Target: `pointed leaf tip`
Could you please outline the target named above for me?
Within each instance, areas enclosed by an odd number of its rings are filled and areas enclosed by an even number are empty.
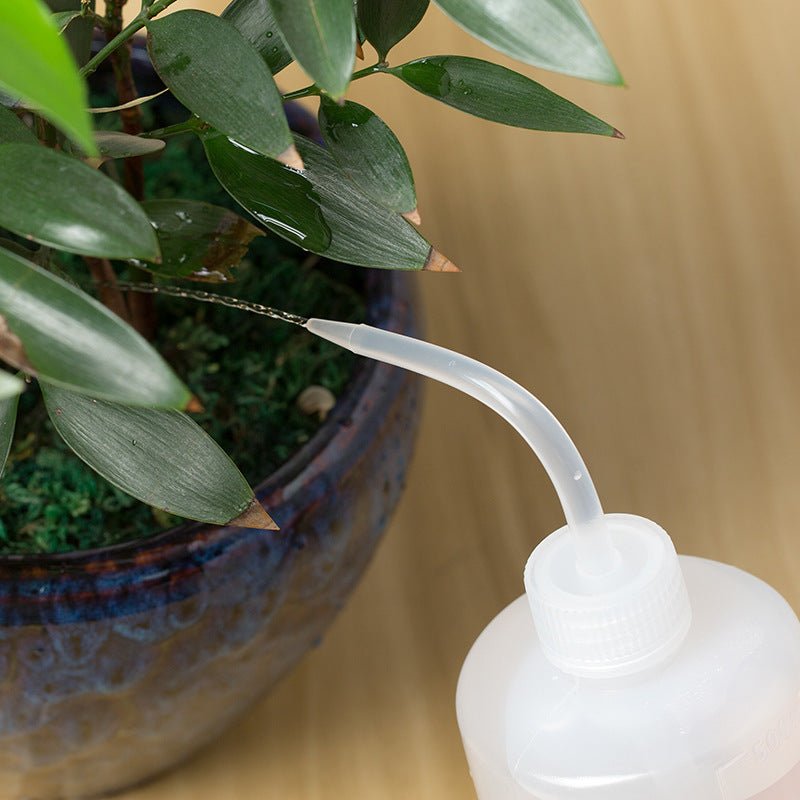
[[[256,498],[254,497],[246,509],[237,517],[227,524],[233,526],[263,530],[279,531],[279,527],[266,511]]]
[[[422,222],[420,213],[416,207],[412,210],[407,212],[402,213],[402,217],[413,224],[419,226]]]
[[[295,145],[293,144],[277,157],[278,161],[286,166],[299,171],[305,171],[305,165],[302,158]]]
[[[461,270],[451,261],[438,251],[431,247],[426,261],[423,270],[435,272],[461,272]]]
[[[614,128],[612,135],[613,138],[623,139],[622,140],[626,139],[625,135],[620,131],[618,129]]]
[[[205,409],[203,405],[198,398],[194,395],[192,395],[185,406],[185,410],[190,413],[202,413]]]

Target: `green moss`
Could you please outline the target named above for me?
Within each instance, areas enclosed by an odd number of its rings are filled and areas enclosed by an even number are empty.
[[[296,396],[308,385],[321,384],[340,396],[353,372],[354,356],[293,326],[217,305],[201,304],[174,298],[156,297],[160,325],[156,345],[201,400],[206,411],[195,418],[233,458],[252,485],[259,482],[300,448],[316,431],[319,421],[298,411]],[[6,472],[0,483],[0,554],[59,552],[90,548],[147,536],[181,521],[139,503],[103,480],[71,453],[53,431],[34,384],[22,397],[17,432]],[[271,236],[256,238],[233,286],[209,288],[307,315],[362,320],[364,305],[357,287],[356,269],[308,263],[306,254]],[[236,207],[211,176],[194,139],[172,140],[160,158],[145,164],[149,197],[181,196]],[[86,273],[75,261],[69,269]]]

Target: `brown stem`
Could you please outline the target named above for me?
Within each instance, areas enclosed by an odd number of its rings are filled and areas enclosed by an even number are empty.
[[[125,321],[131,323],[131,318],[125,296],[117,284],[117,278],[111,263],[106,259],[85,256],[84,259],[88,266],[92,276],[98,285],[98,292],[101,302]]]
[[[110,56],[115,78],[119,104],[128,103],[139,98],[133,77],[131,64],[130,43],[126,42]],[[141,157],[133,157],[124,159],[124,182],[127,189],[137,200],[142,200],[144,195],[143,165]],[[109,42],[122,30],[122,10],[127,0],[108,0],[106,10],[106,37]],[[123,131],[130,135],[139,135],[142,131],[142,120],[141,109],[138,105],[120,111]]]
[[[128,103],[138,98],[138,93],[134,82],[131,63],[130,42],[125,42],[110,55],[115,78],[119,104]],[[133,326],[144,336],[150,340],[155,336],[157,321],[153,295],[133,294],[128,297],[128,305]],[[141,157],[131,157],[124,159],[123,175],[125,187],[136,200],[144,199],[144,186],[143,163]],[[106,38],[109,43],[122,31],[122,10],[127,0],[108,0],[106,6]],[[136,136],[143,132],[141,106],[134,106],[120,111],[122,126],[125,133]]]

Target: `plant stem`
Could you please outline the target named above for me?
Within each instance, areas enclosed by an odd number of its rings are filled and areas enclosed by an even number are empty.
[[[117,277],[109,260],[85,256],[84,259],[88,266],[91,274],[98,287],[99,296],[102,303],[126,322],[131,322],[128,306],[126,303],[125,296],[119,288]]]
[[[111,58],[119,103],[124,105],[139,98],[132,72],[129,45],[124,44],[111,54]],[[135,199],[142,200],[144,195],[143,163],[141,157],[131,157],[124,160],[123,166],[126,188]],[[107,38],[111,41],[122,28],[122,12],[127,0],[107,0],[106,8]],[[141,107],[133,106],[120,111],[123,132],[136,137],[142,132],[142,122]]]
[[[110,44],[116,41],[120,42],[119,46],[111,52],[111,62],[115,78],[118,100],[120,104],[130,103],[139,97],[133,77],[130,50],[130,45],[127,40],[120,40],[122,29],[122,12],[127,0],[107,0],[106,6],[107,38]],[[127,297],[127,307],[131,324],[147,339],[152,339],[156,333],[157,320],[153,296],[138,294]],[[130,157],[123,160],[123,182],[127,190],[138,201],[144,200],[144,179],[143,162],[141,157]],[[124,133],[135,136],[142,133],[142,116],[140,106],[134,105],[119,111]],[[142,280],[146,277],[138,270],[134,270],[133,280]],[[118,306],[120,299],[124,302],[124,298],[112,296],[110,299]],[[142,5],[141,17],[143,12],[152,10],[154,6]],[[109,263],[109,269],[113,275],[113,269]]]
[[[283,101],[293,100],[305,97],[321,95],[323,90],[314,83],[308,86],[282,95]],[[353,73],[351,76],[351,82],[376,73],[384,73],[387,69],[387,65],[381,61],[375,64]]]
[[[80,71],[85,78],[91,75],[103,61],[136,33],[146,25],[148,21],[164,10],[177,0],[157,0],[150,5],[143,3],[142,8],[135,18],[125,27],[120,30],[99,52],[84,65]]]

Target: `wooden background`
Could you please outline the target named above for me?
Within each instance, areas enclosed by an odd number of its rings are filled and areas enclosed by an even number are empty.
[[[680,551],[732,562],[770,581],[800,610],[800,491],[800,364],[797,357],[800,340],[800,164],[797,145],[800,6],[796,0],[588,0],[587,4],[629,84],[624,90],[589,84],[517,66],[471,39],[435,9],[391,60],[441,53],[472,54],[515,66],[618,126],[629,137],[623,141],[515,130],[461,115],[382,75],[354,84],[351,96],[376,108],[404,141],[415,172],[425,233],[464,270],[462,275],[416,275],[426,305],[429,338],[490,363],[534,390],[562,420],[584,455],[608,510],[638,513],[654,518],[672,534]],[[515,434],[488,410],[444,387],[430,385],[421,437],[405,497],[373,566],[321,647],[219,742],[173,774],[124,796],[129,800],[225,800],[275,797],[284,800],[464,800],[473,796],[455,723],[453,699],[459,667],[473,639],[494,614],[521,592],[522,565],[536,542],[563,522],[547,477]],[[280,82],[290,89],[308,82],[288,69]],[[208,0],[204,7],[219,10],[224,3]]]

